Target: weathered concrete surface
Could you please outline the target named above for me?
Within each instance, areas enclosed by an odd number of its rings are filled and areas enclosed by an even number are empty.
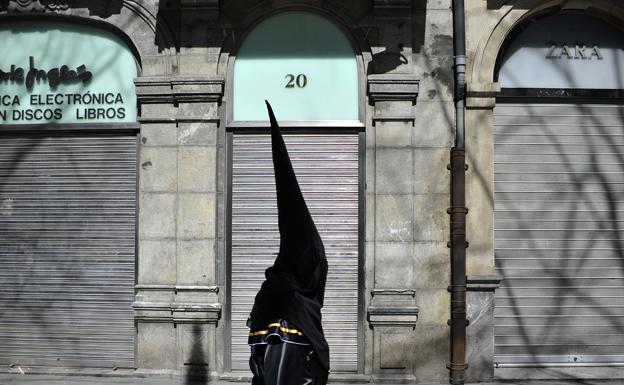
[[[378,73],[383,68],[383,76],[369,75],[369,102],[372,108],[373,127],[367,127],[367,202],[366,257],[371,265],[372,277],[367,277],[367,296],[369,313],[381,318],[380,312],[386,311],[383,326],[369,321],[373,330],[367,341],[372,341],[372,381],[412,383],[446,382],[448,377],[446,366],[449,355],[449,295],[447,291],[449,272],[449,252],[447,247],[449,224],[446,210],[449,204],[449,174],[446,167],[453,138],[454,115],[453,108],[452,38],[450,1],[415,2],[411,17],[402,20],[382,18],[378,47],[373,46],[372,71]],[[407,327],[404,316],[392,315],[395,311],[408,314],[411,306],[418,307],[418,320],[413,327]],[[393,54],[404,54],[409,59],[395,69],[390,67]],[[418,82],[417,94],[411,94],[408,86],[415,78]],[[401,22],[412,23],[410,34],[400,27]]]

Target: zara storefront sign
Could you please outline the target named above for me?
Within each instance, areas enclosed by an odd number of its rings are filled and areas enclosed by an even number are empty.
[[[84,26],[60,23],[37,23],[36,28],[31,24],[20,22],[0,28],[0,39],[17,48],[0,58],[0,124],[126,123],[136,121],[136,98],[133,81],[137,74],[135,58],[122,41],[112,33]],[[22,53],[20,47],[30,50],[29,54]],[[66,47],[72,47],[71,52]]]
[[[543,89],[567,89],[571,90],[588,89],[598,90],[613,89],[624,89],[624,34],[619,26],[611,24],[588,13],[564,12],[545,17],[538,22],[532,23],[522,30],[506,48],[499,62],[498,82],[502,88]]]
[[[592,47],[582,44],[577,44],[572,46],[557,44],[547,44],[549,47],[546,57],[548,59],[576,59],[593,60],[591,59],[603,60],[604,58],[600,48],[596,45]]]

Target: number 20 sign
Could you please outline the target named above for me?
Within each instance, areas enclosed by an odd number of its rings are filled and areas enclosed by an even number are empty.
[[[304,74],[292,75],[294,74],[288,74],[284,77],[287,81],[285,88],[305,88],[308,82],[308,77]]]

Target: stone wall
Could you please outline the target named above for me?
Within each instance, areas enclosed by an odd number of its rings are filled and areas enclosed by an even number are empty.
[[[453,138],[452,38],[450,1],[416,2],[411,13],[379,14],[376,20],[379,31],[379,41],[373,43],[373,52],[394,47],[409,47],[408,60],[393,70],[368,76],[368,85],[371,123],[367,128],[366,252],[368,316],[372,332],[372,347],[368,349],[372,359],[372,375],[378,381],[390,379],[397,382],[446,382],[448,372],[445,366],[449,359],[449,330],[447,323],[449,316],[449,251],[447,247],[449,225],[446,210],[449,205],[449,174],[446,167]]]
[[[449,0],[412,1],[408,0],[303,0],[299,1],[213,0],[126,0],[111,2],[75,1],[58,12],[107,23],[121,29],[138,49],[142,71],[136,83],[140,111],[139,216],[136,299],[134,305],[137,330],[136,366],[145,373],[163,372],[227,378],[227,342],[226,249],[226,121],[233,55],[242,38],[259,19],[290,7],[321,12],[341,24],[354,43],[354,48],[364,70],[361,77],[366,141],[365,242],[361,324],[364,336],[361,374],[339,378],[399,382],[447,382],[449,353],[449,241],[449,173],[447,169],[454,129],[452,51],[452,14]],[[491,181],[490,152],[480,152],[474,170],[485,176],[485,185],[469,180],[469,200],[471,229],[483,228],[478,218],[492,209],[478,200]],[[487,275],[493,272],[490,222],[484,221],[485,234],[468,233],[470,243],[479,247],[469,249],[469,274]],[[483,320],[473,334],[477,339],[491,331],[491,300],[469,296],[470,313]],[[483,1],[467,1],[469,12],[478,12],[491,22]],[[489,140],[476,131],[469,131],[470,146],[487,146]],[[490,346],[469,345],[470,357],[488,357]],[[474,111],[467,116],[474,125],[490,116]],[[472,25],[470,41],[482,40]],[[478,92],[481,83],[473,82],[471,90]]]

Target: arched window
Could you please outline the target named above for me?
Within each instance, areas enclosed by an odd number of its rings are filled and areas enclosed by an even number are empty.
[[[605,20],[586,13],[567,11],[539,18],[523,25],[499,59],[498,81],[502,88],[544,88],[567,89],[624,89],[624,34],[622,30]]]
[[[133,309],[136,253],[137,178],[137,112],[134,82],[138,68],[133,52],[120,37],[108,30],[94,27],[99,23],[78,24],[29,16],[29,20],[17,21],[4,20],[0,25],[0,38],[3,48],[0,61],[0,200],[3,209],[0,224],[0,259],[3,287],[3,315],[0,319],[0,362],[21,366],[102,367],[134,368],[134,313]]]
[[[11,96],[11,103],[0,103],[0,124],[134,123],[137,118],[136,95],[133,81],[137,76],[137,64],[133,53],[119,37],[108,31],[80,24],[47,21],[27,22],[4,23],[0,29],[0,41],[10,43],[0,57],[0,86],[2,98],[8,100],[7,96]],[[19,103],[14,103],[17,96]]]
[[[277,15],[262,22],[246,37],[236,57],[234,75],[233,98],[233,121],[268,121],[264,100],[270,100],[280,121],[359,121],[358,87],[358,66],[351,44],[339,28],[325,18],[314,14],[301,12],[290,12]]]

